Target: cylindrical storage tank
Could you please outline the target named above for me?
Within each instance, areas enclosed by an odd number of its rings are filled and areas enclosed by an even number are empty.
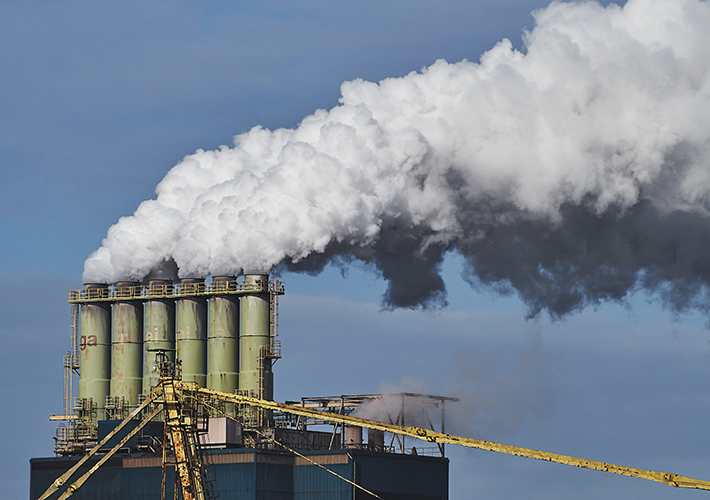
[[[143,307],[141,302],[137,300],[122,300],[114,303],[113,309],[112,368],[110,390],[110,395],[115,398],[124,398],[129,408],[137,407],[138,403],[138,397],[142,389],[143,367]],[[124,281],[116,284],[116,295],[120,297],[134,298],[138,291],[135,287],[139,286],[139,282]]]
[[[371,451],[384,452],[384,431],[373,429],[368,429],[368,447]]]
[[[171,362],[175,362],[175,304],[172,298],[158,298],[164,295],[172,296],[172,282],[168,280],[149,280],[149,295],[156,297],[148,300],[144,303],[145,327],[145,340],[144,365],[142,393],[148,395],[159,382],[160,376],[157,366],[159,353],[154,350],[161,349],[168,350],[167,355]]]
[[[206,387],[207,367],[207,302],[204,297],[196,296],[183,296],[176,301],[176,333],[177,355],[182,364],[182,377],[184,381],[197,383],[201,387]],[[193,294],[204,291],[204,279],[181,279],[181,293]]]
[[[245,275],[245,288],[246,292],[241,299],[241,319],[240,342],[241,357],[240,382],[239,387],[240,391],[252,391],[256,396],[269,400],[273,400],[273,377],[271,369],[271,358],[263,358],[263,376],[260,378],[259,367],[260,350],[263,357],[268,352],[270,345],[270,306],[268,286],[268,275],[256,274]]]
[[[80,330],[81,334],[80,349],[81,377],[79,381],[78,398],[91,398],[97,409],[97,420],[104,420],[104,401],[110,390],[111,334],[111,307],[109,302],[82,303],[80,311]],[[84,284],[89,298],[97,298],[107,294],[107,284]]]
[[[237,295],[226,294],[224,295],[213,295],[209,301],[208,357],[207,388],[232,394],[239,388],[239,299]],[[221,277],[213,277],[212,289],[216,291],[235,291],[237,285],[235,277]],[[233,406],[228,406],[228,413],[233,414]]]
[[[346,429],[346,442],[345,444],[346,448],[353,448],[358,449],[362,447],[362,441],[363,431],[362,427],[356,426],[352,426],[348,425],[345,429]]]

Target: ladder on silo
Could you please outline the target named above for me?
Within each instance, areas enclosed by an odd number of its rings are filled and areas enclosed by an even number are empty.
[[[272,359],[277,359],[281,358],[281,349],[280,340],[277,339],[278,335],[279,306],[278,301],[280,282],[271,282],[269,290],[270,302],[270,337],[269,342],[268,357]]]
[[[79,334],[80,334],[79,327],[79,308],[78,304],[71,304],[70,321],[70,350],[73,358],[72,363],[72,369],[77,371],[80,367],[80,353],[81,348]]]
[[[78,372],[80,365],[79,320],[78,322],[79,313],[77,304],[71,304],[70,315],[70,350],[66,352],[63,358],[64,377],[63,384],[63,411],[62,415],[51,415],[49,420],[69,421],[68,425],[64,423],[60,423],[56,431],[55,449],[55,453],[60,454],[65,454],[73,450],[72,443],[76,441],[78,434],[77,422],[78,416],[73,405],[73,374]]]
[[[258,359],[258,396],[261,400],[265,398],[265,374],[267,366],[267,362],[270,363],[274,360],[281,358],[281,345],[278,336],[278,319],[279,315],[278,308],[278,282],[270,282],[269,295],[270,299],[269,308],[269,344],[259,346]]]
[[[78,304],[70,304],[70,349],[65,355],[63,360],[64,376],[63,399],[63,415],[64,419],[70,419],[73,409],[73,374],[78,372],[80,365],[80,350],[81,348],[79,336],[79,309]]]
[[[266,373],[267,363],[272,366],[274,360],[281,358],[281,345],[278,336],[278,320],[279,316],[278,303],[278,296],[281,283],[277,281],[271,281],[269,285],[269,345],[259,345],[258,358],[258,386],[257,397],[264,400],[266,396]],[[258,414],[257,419],[263,421],[263,409],[257,409]]]

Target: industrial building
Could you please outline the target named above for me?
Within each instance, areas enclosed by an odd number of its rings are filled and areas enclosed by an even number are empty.
[[[58,477],[77,464],[77,475],[90,470],[104,456],[106,460],[73,495],[77,499],[138,499],[179,498],[180,487],[178,434],[170,434],[170,418],[152,400],[168,366],[183,385],[209,394],[241,396],[259,401],[273,401],[273,362],[282,356],[278,333],[278,298],[285,293],[283,283],[269,280],[268,275],[252,274],[241,277],[214,277],[210,279],[154,280],[142,283],[86,284],[82,290],[70,291],[71,317],[70,349],[64,358],[64,412],[50,418],[60,421],[55,438],[55,457],[31,459],[30,500],[41,498]],[[277,409],[251,406],[222,397],[195,399],[176,413],[190,414],[195,453],[190,461],[198,463],[206,498],[263,499],[354,499],[365,498],[437,500],[448,499],[448,464],[443,443],[427,448],[401,434],[346,424],[336,418],[357,413],[365,405],[375,405],[384,400],[380,394],[306,398],[289,402],[289,406],[321,411],[320,416],[297,415]],[[456,401],[445,397],[404,393],[390,396],[397,403],[386,411],[386,420],[395,425],[411,424],[410,409],[416,409],[418,424],[444,431],[446,402]],[[80,464],[91,450],[100,448],[97,455]],[[43,498],[60,498],[59,490]],[[73,392],[78,374],[78,396]]]
[[[83,290],[69,291],[71,307],[70,350],[64,357],[64,413],[50,417],[60,422],[55,439],[55,456],[31,459],[30,500],[78,498],[97,500],[150,499],[322,499],[443,500],[448,498],[448,460],[445,456],[445,443],[454,444],[650,480],[676,487],[710,490],[710,482],[666,472],[652,471],[446,434],[445,407],[453,398],[408,393],[320,397],[307,397],[284,403],[273,402],[273,362],[282,355],[278,335],[278,297],[284,293],[283,283],[253,274],[238,278],[185,279],[176,284],[166,280],[151,280],[147,283],[86,284]],[[74,377],[78,375],[78,397],[74,396]]]
[[[448,461],[441,458],[347,450],[327,450],[316,452],[305,452],[305,456],[337,473],[340,477],[328,473],[302,458],[282,451],[243,449],[218,450],[211,454],[209,468],[214,480],[211,498],[230,499],[322,499],[345,500],[374,498],[341,478],[348,479],[383,498],[394,500],[422,500],[448,498]],[[118,500],[122,499],[151,500],[161,498],[161,457],[136,454],[127,454],[112,459],[98,470],[85,485],[74,494],[75,499]],[[65,470],[73,463],[69,457],[35,459],[32,460],[32,482],[30,498],[35,499]],[[168,469],[165,498],[173,498],[175,481],[174,469]],[[94,464],[89,461],[86,470]]]

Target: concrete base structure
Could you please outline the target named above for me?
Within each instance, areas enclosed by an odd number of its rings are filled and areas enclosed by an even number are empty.
[[[372,497],[342,479],[331,474],[303,458],[283,452],[249,449],[228,449],[206,452],[215,480],[215,490],[219,498],[241,500],[271,499],[276,500],[364,500]],[[448,459],[387,453],[375,453],[356,450],[329,450],[300,452],[310,459],[387,500],[448,500]],[[138,454],[113,457],[90,478],[72,497],[78,500],[151,500],[160,498],[161,478],[161,457]],[[31,475],[30,498],[38,498],[53,481],[77,461],[78,457],[36,458],[31,460]],[[166,498],[172,498],[175,484],[174,468],[170,467],[166,479]],[[90,461],[79,473],[88,470],[96,461]]]

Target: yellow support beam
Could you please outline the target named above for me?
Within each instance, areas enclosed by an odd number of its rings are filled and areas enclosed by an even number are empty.
[[[78,416],[75,414],[68,414],[64,415],[50,415],[49,419],[51,420],[49,421],[61,421],[74,420],[78,420]]]
[[[183,403],[186,398],[183,391],[186,387],[190,391],[196,386],[183,384],[174,379],[164,378],[161,383],[162,395],[162,402],[164,407],[166,423],[171,436],[175,455],[175,465],[182,491],[183,500],[206,500],[207,498],[201,469],[202,465],[199,460],[198,446],[195,429],[195,416],[185,412]]]
[[[112,438],[116,435],[132,420],[136,417],[155,400],[155,395],[152,395],[140,405],[125,419],[117,426],[112,431],[108,433],[106,437],[92,448],[88,454],[84,455],[76,464],[54,481],[44,493],[40,496],[38,500],[45,500],[65,484],[81,466],[89,460],[93,456],[98,453],[101,448]],[[75,487],[71,492],[75,491],[79,487]]]
[[[58,500],[65,500],[74,494],[90,477],[94,473],[131,439],[137,434],[154,418],[164,410],[160,407],[156,407],[155,409],[117,444],[107,453],[88,471],[68,487],[66,491],[60,496]]]
[[[166,421],[171,432],[184,498],[192,500],[202,500],[206,498],[197,449],[197,443],[193,418],[184,413],[186,401],[194,403],[206,398],[309,417],[323,421],[373,429],[416,438],[432,443],[451,444],[579,467],[649,480],[676,487],[706,490],[710,490],[710,482],[686,477],[671,473],[640,469],[492,442],[451,435],[419,427],[403,426],[276,402],[201,388],[194,383],[186,383],[174,378],[161,376],[161,384],[154,389],[150,397],[145,401],[127,418],[69,470],[57,479],[38,500],[46,499],[63,486],[80,467],[131,420],[151,403],[158,405],[152,414],[97,463],[91,470],[70,486],[61,498],[68,498],[120,447],[161,411],[166,411]]]
[[[238,395],[226,394],[201,388],[196,391],[198,395],[221,399],[225,401],[314,418],[329,422],[333,422],[384,431],[417,438],[428,442],[458,445],[573,466],[650,480],[675,487],[710,490],[710,481],[698,480],[671,473],[645,470],[536,450],[446,434],[427,429],[386,423],[286,404]]]

